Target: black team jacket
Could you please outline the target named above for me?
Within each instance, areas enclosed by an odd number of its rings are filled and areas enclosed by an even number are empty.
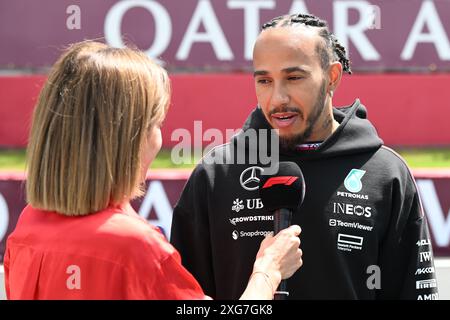
[[[280,153],[280,161],[295,161],[303,171],[306,185],[306,195],[303,204],[293,215],[293,222],[303,228],[300,236],[304,264],[288,281],[289,299],[404,299],[425,300],[437,298],[437,287],[430,236],[415,182],[408,167],[398,154],[384,146],[374,127],[366,118],[366,108],[357,100],[350,106],[333,110],[335,119],[341,124],[337,130],[315,150]],[[171,242],[181,254],[183,264],[197,279],[206,293],[215,299],[237,299],[243,292],[248,282],[259,245],[265,235],[273,230],[273,216],[264,209],[257,190],[258,178],[264,168],[261,163],[233,164],[220,163],[228,152],[236,151],[238,143],[249,129],[271,129],[262,112],[258,107],[249,116],[241,132],[228,143],[212,150],[197,166],[190,177],[174,210],[171,234]],[[254,146],[247,144],[246,152],[251,152]]]

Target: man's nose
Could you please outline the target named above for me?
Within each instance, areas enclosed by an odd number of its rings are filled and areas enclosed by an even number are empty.
[[[273,108],[278,108],[286,106],[289,104],[290,99],[285,87],[282,85],[274,85],[274,90],[272,95],[271,104]]]

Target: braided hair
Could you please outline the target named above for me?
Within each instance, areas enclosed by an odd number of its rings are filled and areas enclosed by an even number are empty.
[[[316,49],[319,55],[321,61],[321,65],[324,70],[327,69],[330,63],[330,56],[329,52],[331,51],[333,61],[338,61],[342,64],[344,72],[351,74],[350,62],[346,55],[346,50],[338,41],[334,34],[330,32],[326,21],[322,20],[315,16],[307,14],[294,14],[290,15],[286,15],[277,17],[262,25],[262,31],[271,28],[291,26],[302,24],[306,26],[310,26],[320,28],[319,35],[325,40],[326,48],[320,45]]]

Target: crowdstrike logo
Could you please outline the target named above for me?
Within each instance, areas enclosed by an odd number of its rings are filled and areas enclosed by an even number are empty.
[[[257,166],[253,166],[246,169],[241,173],[240,178],[240,183],[242,187],[246,190],[251,191],[257,190],[259,187],[260,178],[259,177],[264,170],[263,168]]]
[[[274,216],[272,215],[267,215],[263,216],[249,216],[230,218],[229,220],[232,225],[236,226],[237,223],[246,222],[251,222],[268,221],[272,221],[274,220]]]
[[[351,192],[356,193],[360,192],[362,188],[361,178],[363,177],[366,172],[367,171],[356,169],[352,169],[347,176],[344,181],[344,185],[347,190]]]

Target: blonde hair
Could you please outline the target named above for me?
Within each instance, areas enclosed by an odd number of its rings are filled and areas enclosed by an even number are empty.
[[[142,194],[140,186],[141,151],[150,128],[163,122],[169,104],[170,84],[166,71],[139,51],[127,48],[113,48],[98,42],[87,41],[71,46],[55,63],[41,92],[34,113],[27,153],[27,180],[26,184],[27,200],[33,207],[56,212],[67,215],[84,215],[101,210],[112,204],[118,204]]]

